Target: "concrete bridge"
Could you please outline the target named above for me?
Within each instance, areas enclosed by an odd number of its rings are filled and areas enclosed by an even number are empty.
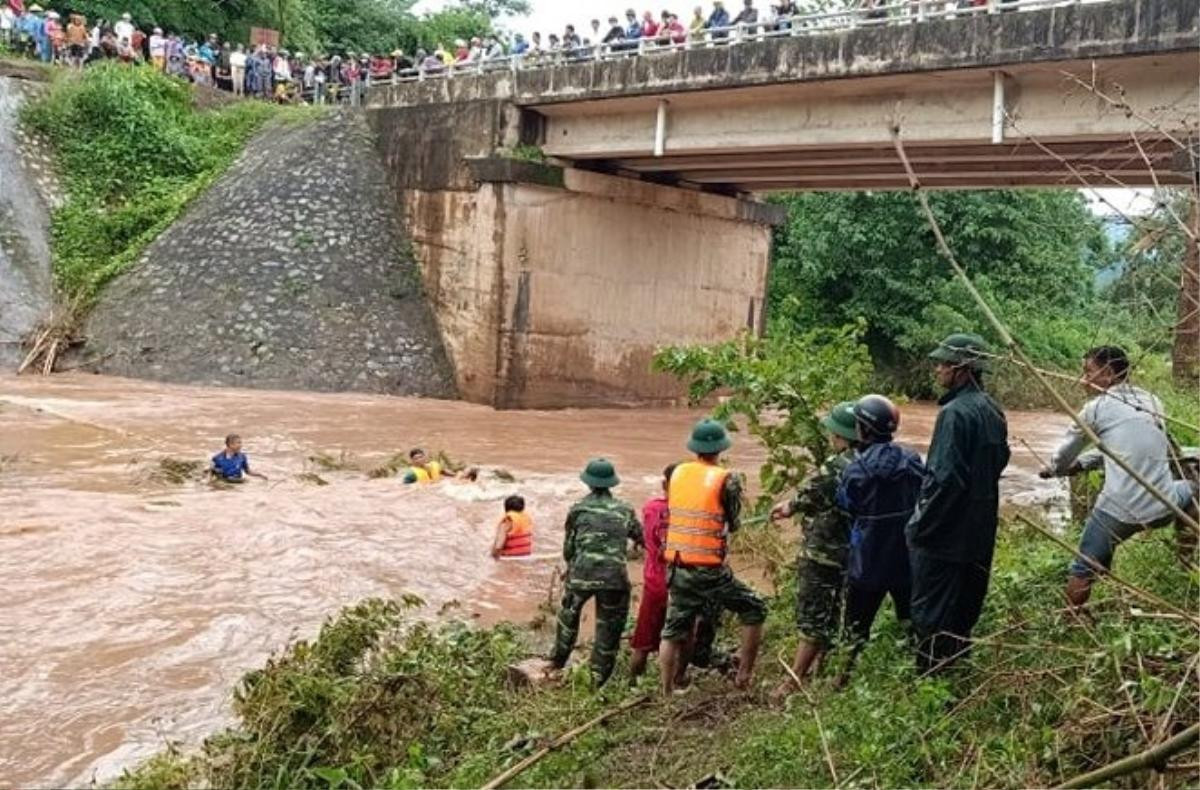
[[[409,82],[374,88],[368,110],[406,216],[464,396],[503,407],[665,399],[678,396],[677,384],[647,370],[655,346],[670,342],[708,342],[761,328],[771,229],[780,212],[753,199],[756,193],[803,189],[894,189],[909,184],[890,139],[896,126],[923,185],[934,188],[1145,186],[1193,183],[1200,112],[1200,13],[1194,0],[1131,0],[1047,5],[1039,0],[1015,4],[1011,12],[899,19],[722,44]],[[535,152],[544,162],[512,161]]]

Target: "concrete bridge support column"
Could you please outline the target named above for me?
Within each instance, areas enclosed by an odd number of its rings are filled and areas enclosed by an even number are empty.
[[[572,169],[507,159],[479,158],[466,161],[476,188],[453,190],[408,189],[401,193],[409,231],[424,272],[425,285],[456,371],[462,397],[506,409],[676,401],[684,394],[677,380],[649,370],[654,350],[665,344],[713,342],[727,339],[744,330],[761,331],[772,225],[783,215],[773,206]]]

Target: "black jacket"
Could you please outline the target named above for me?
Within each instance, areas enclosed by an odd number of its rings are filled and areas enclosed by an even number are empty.
[[[926,464],[926,474],[916,509],[906,528],[908,547],[947,561],[980,563],[989,566],[993,555],[998,519],[1000,477],[1010,458],[1006,419],[999,405],[979,386],[970,384],[947,393],[939,402],[943,407],[937,418]]]

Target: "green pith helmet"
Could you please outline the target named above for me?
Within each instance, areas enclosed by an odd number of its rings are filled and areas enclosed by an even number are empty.
[[[856,401],[847,401],[837,404],[826,416],[821,419],[821,424],[825,429],[838,436],[851,441],[857,440],[856,421],[853,411]]]
[[[722,452],[732,445],[725,428],[720,422],[712,419],[703,419],[694,426],[691,438],[686,446],[688,450],[697,454],[714,454]]]
[[[612,462],[603,458],[590,460],[580,478],[588,487],[599,489],[607,489],[617,486],[620,482]]]
[[[974,370],[986,372],[991,369],[987,356],[989,351],[987,343],[979,335],[964,333],[957,333],[949,336],[940,343],[929,355],[930,359],[955,365],[965,365]]]

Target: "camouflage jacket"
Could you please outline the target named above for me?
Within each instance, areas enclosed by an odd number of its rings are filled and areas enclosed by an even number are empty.
[[[633,507],[607,492],[594,491],[573,506],[566,519],[563,554],[568,566],[567,585],[578,590],[602,590],[627,589],[630,585],[627,570],[627,540],[644,545],[641,524]]]
[[[799,557],[819,564],[845,569],[848,559],[850,518],[835,502],[840,476],[854,458],[850,450],[829,457],[817,472],[798,492],[792,503],[797,518],[802,520],[802,533],[799,546]]]

